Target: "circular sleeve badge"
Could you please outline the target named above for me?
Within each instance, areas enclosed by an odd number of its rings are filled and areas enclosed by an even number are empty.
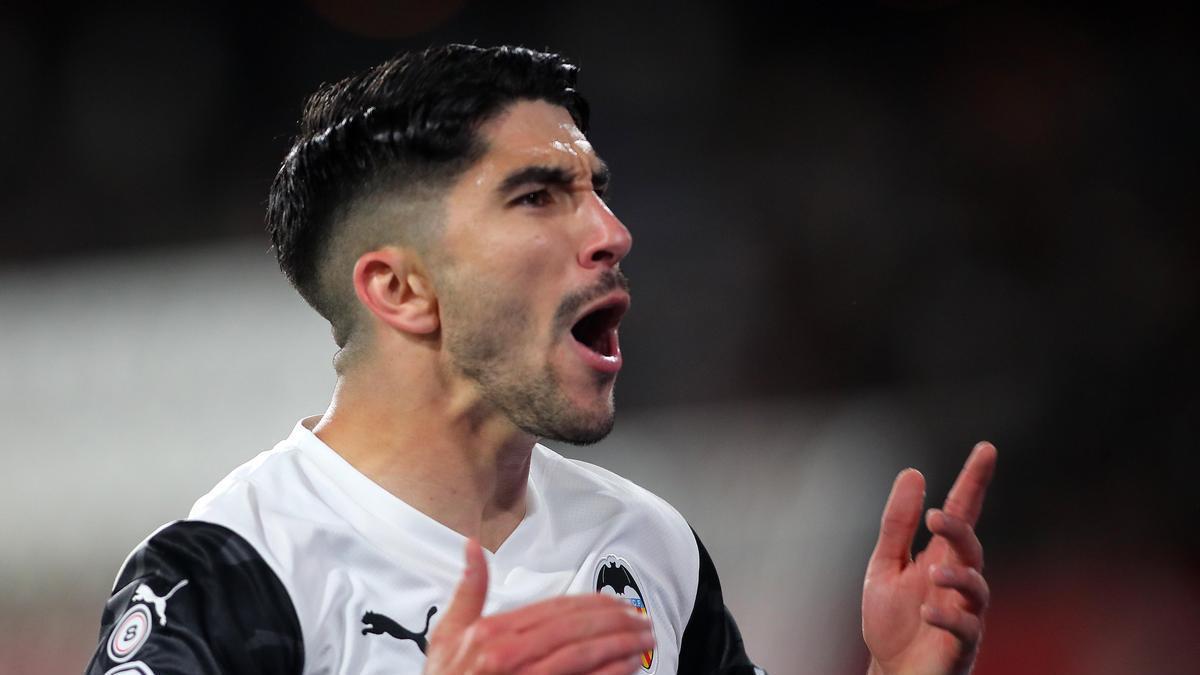
[[[125,612],[115,626],[108,641],[107,648],[107,655],[113,661],[119,663],[126,661],[133,657],[149,637],[152,631],[152,616],[149,608],[146,604],[138,603]]]

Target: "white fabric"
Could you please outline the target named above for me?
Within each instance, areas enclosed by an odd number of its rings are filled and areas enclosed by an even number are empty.
[[[305,646],[305,674],[419,673],[425,660],[413,641],[362,633],[364,612],[383,613],[415,633],[423,629],[428,608],[438,606],[430,630],[444,614],[463,570],[465,538],[403,502],[359,472],[309,430],[316,417],[300,421],[287,439],[232,472],[194,506],[188,518],[226,526],[250,542],[270,565],[289,592],[299,618]],[[611,554],[624,559],[632,569],[654,625],[657,648],[650,672],[665,675],[676,673],[680,643],[695,600],[700,562],[694,536],[684,518],[666,502],[627,480],[594,465],[568,459],[539,444],[533,450],[526,517],[495,554],[486,551],[490,580],[485,615],[510,610],[556,595],[594,592],[598,560]]]

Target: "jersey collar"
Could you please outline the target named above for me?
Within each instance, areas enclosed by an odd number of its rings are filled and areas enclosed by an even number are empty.
[[[466,538],[388,491],[359,471],[311,431],[321,416],[313,416],[298,421],[285,443],[296,447],[325,481],[325,485],[316,486],[333,508],[365,536],[389,552],[410,562],[414,556],[414,541],[420,545],[415,556],[457,575],[461,571]],[[541,490],[538,485],[545,467],[544,449],[538,446],[534,448],[528,480],[525,517],[495,554],[485,549],[485,555],[494,567],[507,568],[508,551],[522,548],[536,533],[543,519]]]

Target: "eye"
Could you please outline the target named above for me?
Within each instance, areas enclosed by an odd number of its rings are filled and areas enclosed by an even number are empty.
[[[539,190],[524,194],[512,201],[512,205],[541,207],[549,205],[552,199],[548,190],[544,189]]]

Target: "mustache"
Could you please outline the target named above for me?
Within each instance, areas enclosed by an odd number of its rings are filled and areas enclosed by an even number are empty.
[[[567,296],[560,305],[555,315],[555,322],[560,328],[569,329],[575,316],[582,307],[595,300],[619,288],[630,293],[630,282],[620,269],[608,269],[595,285]]]

